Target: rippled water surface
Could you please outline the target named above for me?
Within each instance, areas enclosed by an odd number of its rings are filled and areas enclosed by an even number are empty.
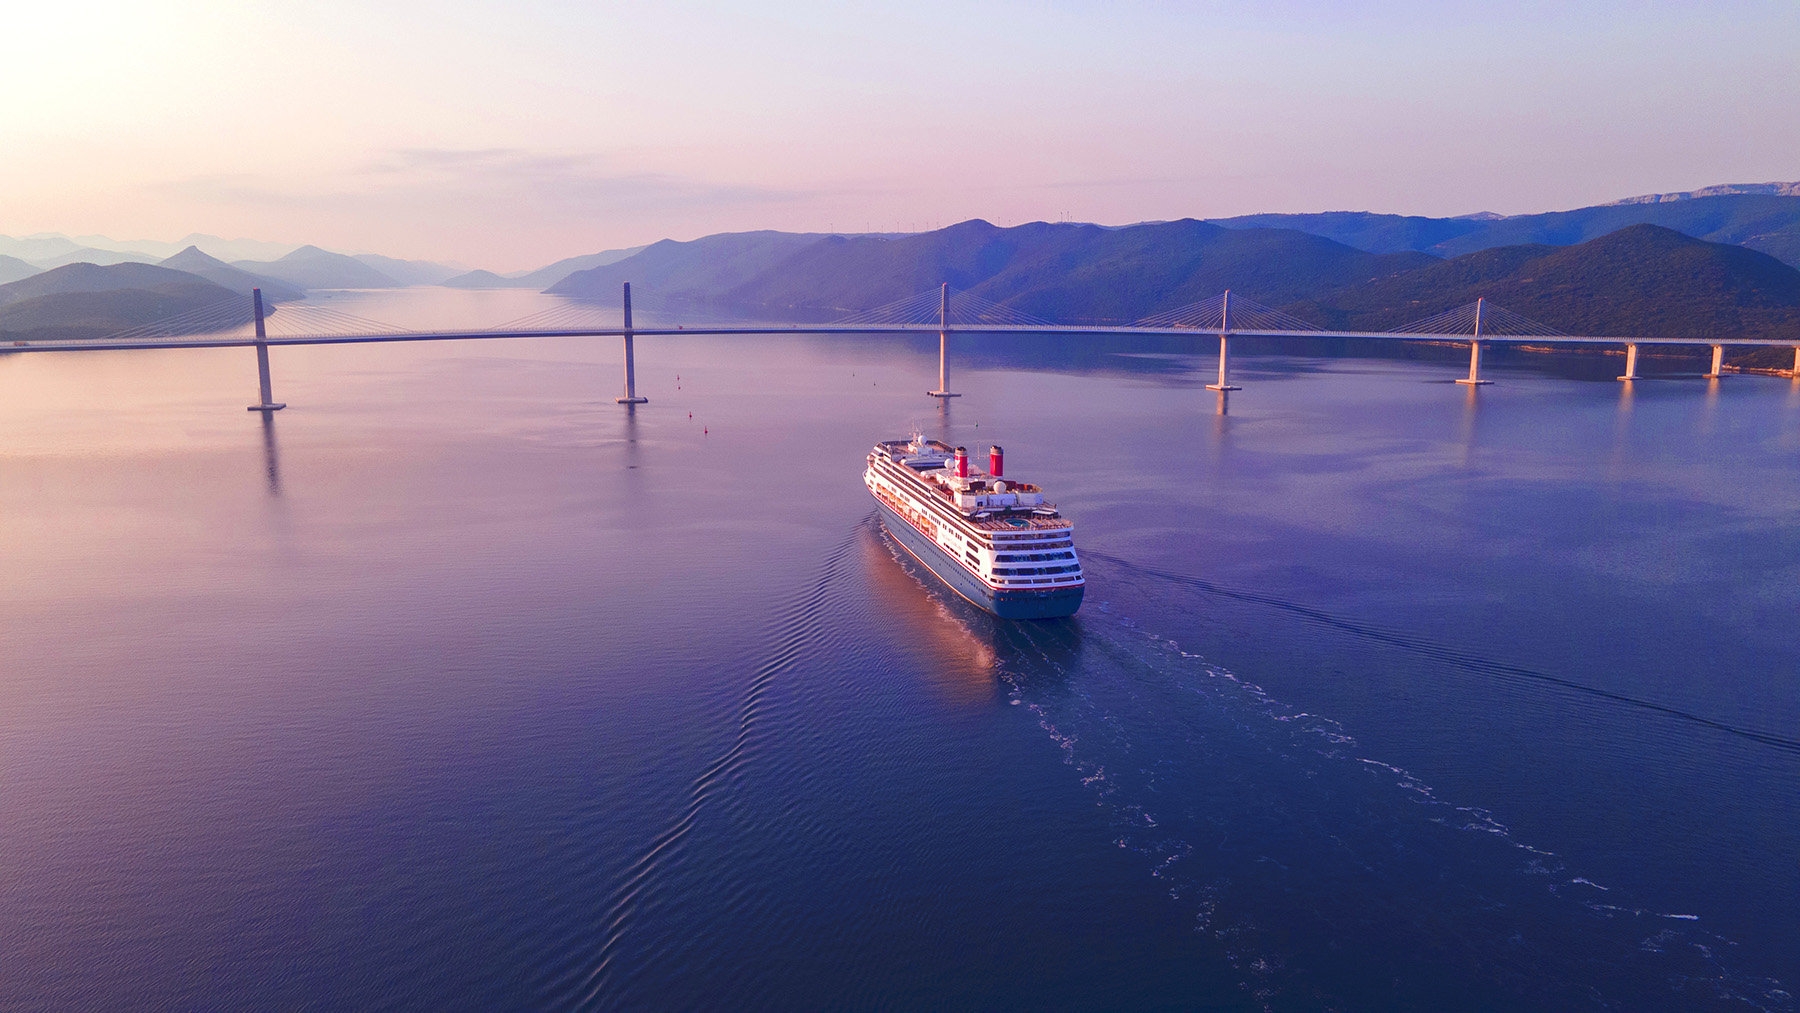
[[[1229,416],[1217,416],[1209,342],[1133,344],[1022,337],[956,339],[958,401],[932,404],[935,340],[799,336],[640,339],[640,409],[619,408],[616,338],[275,349],[276,417],[251,415],[255,361],[247,349],[0,356],[0,1008],[626,1008],[1795,1009],[1800,964],[1800,387],[1772,377],[1611,382],[1611,362],[1493,362],[1494,388],[1464,390],[1449,363],[1242,355]],[[1091,587],[1075,620],[1021,625],[988,618],[946,592],[884,537],[859,474],[869,444],[916,427],[975,448],[1004,443],[1012,473],[1044,484],[1076,522]],[[363,315],[414,327],[523,316],[536,295],[418,292],[333,297]]]

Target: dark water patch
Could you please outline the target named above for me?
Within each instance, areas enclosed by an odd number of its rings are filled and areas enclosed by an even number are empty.
[[[1262,690],[1105,608],[1082,618],[1087,648],[1078,659],[1040,667],[1041,654],[1027,646],[1002,655],[1002,671],[1111,819],[1120,847],[1139,854],[1173,901],[1192,913],[1196,931],[1216,941],[1244,993],[1268,1009],[1355,1008],[1377,994],[1389,1008],[1485,1009],[1793,1008],[1780,982],[1738,969],[1730,957],[1737,944],[1697,925],[1693,914],[1655,909],[1567,870],[1559,856],[1517,839],[1493,812],[1442,798],[1424,781],[1402,768],[1365,756],[1339,722],[1285,705]],[[1432,898],[1427,916],[1411,902],[1421,891]]]
[[[1300,617],[1309,622],[1386,646],[1397,648],[1474,673],[1546,683],[1562,689],[1657,713],[1790,752],[1800,752],[1800,739],[1758,729],[1742,727],[1651,701],[1620,694],[1551,674],[1461,653],[1447,647],[1364,625],[1294,602],[1248,591],[1227,588],[1203,579],[1142,566],[1110,554],[1088,550],[1084,556],[1101,559],[1131,572],[1236,601],[1275,608]]]

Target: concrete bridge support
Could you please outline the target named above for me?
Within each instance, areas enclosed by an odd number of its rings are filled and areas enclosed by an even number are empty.
[[[1631,381],[1639,378],[1637,372],[1638,344],[1629,342],[1626,346],[1626,361],[1625,374],[1616,378],[1622,381]]]
[[[1800,346],[1795,346],[1795,358],[1793,367],[1789,374],[1800,380]]]
[[[272,385],[263,306],[260,288],[254,288],[252,294],[257,359],[258,363],[260,401],[257,405],[248,406],[246,410],[268,412],[284,409],[286,404],[272,401]]]
[[[1229,337],[1221,332],[1219,339],[1220,343],[1219,352],[1218,383],[1206,385],[1207,389],[1225,392],[1241,390],[1241,387],[1230,385],[1228,373],[1229,363]]]
[[[1454,382],[1473,386],[1493,384],[1492,380],[1481,379],[1480,372],[1483,346],[1483,342],[1476,340],[1471,343],[1471,354],[1469,374],[1467,378],[1459,378]]]
[[[1226,290],[1223,296],[1221,308],[1221,327],[1220,334],[1218,380],[1216,384],[1208,384],[1206,388],[1223,393],[1242,389],[1229,384],[1229,302],[1230,290]],[[1221,397],[1221,415],[1224,411],[1225,399]]]
[[[1472,386],[1491,384],[1492,381],[1480,379],[1480,371],[1483,343],[1481,339],[1482,333],[1482,317],[1485,299],[1478,298],[1476,305],[1469,375],[1466,379],[1459,379],[1455,382]]]
[[[623,358],[625,389],[625,395],[615,399],[615,403],[630,405],[647,403],[647,398],[637,396],[635,390],[635,376],[630,282],[624,282],[623,287]]]
[[[1714,344],[1712,348],[1711,369],[1703,377],[1710,379],[1717,379],[1722,377],[1722,359],[1724,346]]]
[[[950,392],[948,383],[947,358],[947,338],[948,334],[947,313],[948,287],[944,282],[940,289],[940,320],[939,377],[937,389],[928,392],[929,397],[948,398],[960,396],[959,394]]]

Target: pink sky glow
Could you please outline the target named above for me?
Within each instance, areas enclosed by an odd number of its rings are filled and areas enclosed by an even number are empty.
[[[1113,223],[1271,211],[1370,210],[1434,215],[1548,210],[1706,184],[1799,178],[1800,14],[1792,3],[1397,3],[1378,6],[1318,0],[1259,3],[713,4],[273,3],[45,3],[13,18],[14,53],[1,63],[0,235],[47,231],[169,240],[196,231],[516,270],[606,248],[744,229],[913,231],[978,216],[1000,224],[1065,218]]]

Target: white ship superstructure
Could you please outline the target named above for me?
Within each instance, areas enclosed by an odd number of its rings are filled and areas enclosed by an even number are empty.
[[[1038,486],[1005,480],[1001,447],[991,447],[987,472],[972,470],[966,449],[919,437],[910,440],[878,442],[869,455],[864,481],[881,506],[886,527],[906,549],[966,599],[1007,618],[1049,618],[1073,614],[1080,605],[1086,583],[1072,543],[1072,523],[1047,502]]]

